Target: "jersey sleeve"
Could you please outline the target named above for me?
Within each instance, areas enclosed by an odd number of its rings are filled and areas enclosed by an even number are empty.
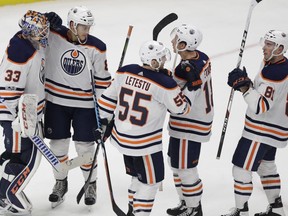
[[[269,96],[275,91],[274,89],[274,85],[265,83],[262,83],[257,89],[257,91],[255,88],[251,88],[246,92],[243,95],[244,99],[247,104],[249,109],[256,114],[261,114],[267,112],[273,105],[273,97]]]
[[[114,79],[109,87],[106,89],[98,100],[99,110],[100,114],[100,118],[103,118],[112,119],[113,115],[117,105],[117,97],[116,82],[118,82]]]
[[[190,109],[190,105],[188,102],[187,98],[186,98],[184,93],[181,90],[179,86],[175,86],[177,87],[164,91],[163,96],[161,97],[163,100],[163,102],[169,111],[170,113],[179,114],[186,114],[188,113]]]

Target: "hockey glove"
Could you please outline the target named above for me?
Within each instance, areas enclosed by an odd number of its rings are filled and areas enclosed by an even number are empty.
[[[159,73],[162,73],[170,77],[172,77],[172,72],[170,70],[166,69],[159,69]]]
[[[101,128],[97,128],[94,132],[94,136],[97,143],[102,140],[104,142],[109,138],[112,132],[112,131],[114,124],[114,117],[111,121],[107,121],[109,120],[105,118],[106,119],[102,119],[100,120],[102,125],[102,127]]]
[[[228,82],[227,82],[229,86],[233,88],[234,90],[241,91],[242,86],[243,87],[245,87],[249,88],[249,87],[252,83],[250,79],[247,75],[246,69],[244,66],[242,71],[240,68],[236,68],[232,71],[229,73],[228,78]]]
[[[53,30],[55,30],[59,29],[62,24],[62,20],[60,16],[54,12],[48,12],[50,13],[45,13],[45,15],[47,18],[50,24],[50,28]]]
[[[181,69],[185,72],[186,76],[186,80],[187,82],[185,85],[189,91],[195,91],[201,88],[202,82],[202,81],[200,77],[200,72],[196,65],[192,62],[190,62],[187,60],[181,62]]]

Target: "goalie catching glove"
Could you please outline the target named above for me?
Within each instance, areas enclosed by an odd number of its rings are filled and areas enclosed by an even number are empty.
[[[181,63],[181,68],[185,73],[185,78],[187,82],[185,85],[189,91],[195,91],[201,88],[202,82],[201,78],[200,77],[200,72],[196,65],[192,62],[189,62],[189,60],[183,60]]]
[[[228,82],[227,82],[229,86],[233,88],[235,90],[243,92],[243,93],[247,91],[252,84],[251,80],[250,79],[247,75],[246,69],[244,66],[242,71],[240,68],[236,68],[229,73],[228,78]]]

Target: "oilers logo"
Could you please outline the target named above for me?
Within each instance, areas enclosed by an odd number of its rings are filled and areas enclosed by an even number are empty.
[[[60,61],[61,61],[61,66],[64,72],[68,74],[69,75],[74,76],[79,74],[84,70],[86,63],[86,58],[84,54],[79,50],[74,49],[70,49],[63,54]]]

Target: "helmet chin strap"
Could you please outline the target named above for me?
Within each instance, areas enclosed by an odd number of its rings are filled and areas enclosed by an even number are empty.
[[[76,37],[79,43],[83,45],[84,44],[86,44],[88,38],[87,35],[84,42],[81,41],[78,35],[78,33],[75,26],[74,26],[73,30],[71,29],[72,32]]]
[[[279,56],[283,54],[283,50],[282,52],[278,54],[274,54],[274,52],[280,47],[278,44],[277,47],[276,45],[271,53],[271,56],[266,60],[267,62],[270,61],[275,55],[275,57]]]

